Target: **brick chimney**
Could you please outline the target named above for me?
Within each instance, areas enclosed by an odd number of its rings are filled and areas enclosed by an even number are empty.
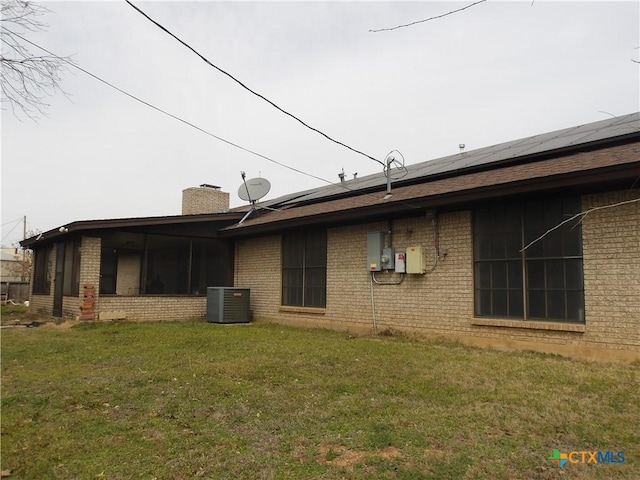
[[[198,187],[191,187],[187,188],[182,191],[182,215],[214,213],[224,212],[229,210],[229,194],[220,190],[220,187],[207,184],[203,184]]]

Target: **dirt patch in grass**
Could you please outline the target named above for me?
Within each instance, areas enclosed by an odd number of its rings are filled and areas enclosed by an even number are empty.
[[[37,313],[30,311],[27,307],[21,306],[2,306],[2,310],[0,318],[0,322],[2,327],[10,328],[39,327],[45,326],[49,327],[68,328],[78,325],[80,321],[58,318],[47,315]]]
[[[12,327],[37,327],[48,324],[56,324],[56,318],[35,314],[25,314],[15,315],[11,314],[9,315],[3,315],[1,321],[1,326],[9,328]]]
[[[332,445],[326,444],[319,447],[319,453],[318,462],[332,465],[343,468],[348,468],[364,462],[364,461],[378,458],[388,460],[394,458],[402,457],[402,453],[396,446],[390,446],[378,451],[363,451],[353,450],[341,445]]]
[[[22,328],[38,328],[40,327],[50,329],[68,329],[73,327],[82,323],[82,322],[74,320],[62,319],[35,314],[28,314],[15,319],[8,319],[2,318],[1,328],[5,329]]]
[[[26,326],[39,326],[48,323],[55,323],[56,318],[32,312],[30,312],[27,307],[17,305],[19,306],[6,305],[1,308],[0,322],[3,327]]]

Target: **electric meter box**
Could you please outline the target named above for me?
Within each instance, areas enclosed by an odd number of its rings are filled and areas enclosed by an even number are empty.
[[[369,232],[367,235],[367,269],[370,271],[382,271],[382,255],[384,244],[384,232]]]
[[[395,254],[395,272],[398,273],[406,273],[406,264],[405,259],[406,257],[404,252],[398,252],[396,253]]]
[[[412,247],[407,247],[406,258],[406,273],[411,274],[425,274],[423,255],[421,246],[414,246]]]
[[[393,248],[383,248],[381,262],[382,260],[382,270],[394,270],[395,266],[395,252]]]

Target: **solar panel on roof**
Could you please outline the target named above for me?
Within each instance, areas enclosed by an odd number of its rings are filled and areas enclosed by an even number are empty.
[[[483,166],[527,155],[538,154],[616,137],[640,131],[640,112],[631,114],[524,138],[459,154],[452,155],[407,166],[407,175],[402,178],[402,182],[419,179],[463,169]],[[272,205],[289,205],[341,195],[348,191],[358,191],[386,185],[386,178],[383,172],[347,181],[343,184],[338,183],[285,196],[266,203]]]

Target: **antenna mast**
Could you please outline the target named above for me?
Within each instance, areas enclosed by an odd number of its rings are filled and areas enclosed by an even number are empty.
[[[248,218],[249,215],[256,210],[255,203],[257,202],[251,198],[251,194],[249,190],[249,188],[246,181],[246,175],[244,171],[241,171],[241,175],[245,189],[246,195],[248,199],[248,200],[251,204],[251,207],[249,211],[244,216],[240,221],[239,224],[242,224],[246,218]]]

